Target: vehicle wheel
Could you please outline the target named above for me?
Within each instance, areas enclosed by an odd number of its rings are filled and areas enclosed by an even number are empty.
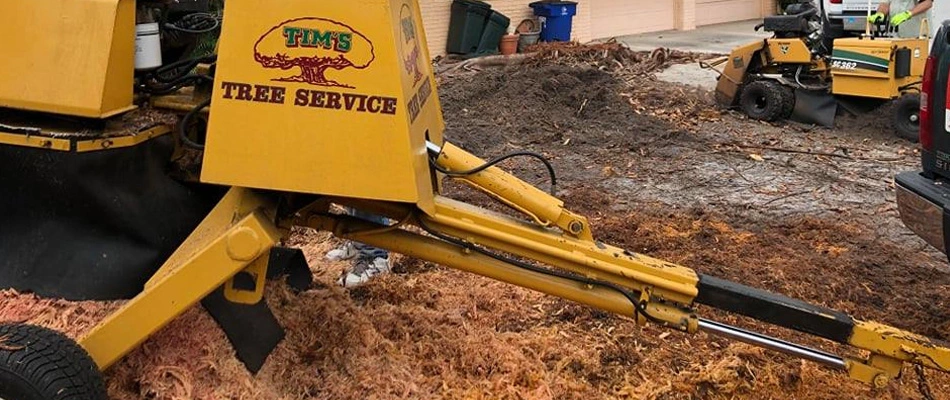
[[[784,97],[783,110],[780,119],[788,119],[792,114],[794,110],[796,100],[794,90],[788,87],[780,85],[781,91]]]
[[[905,94],[896,101],[894,108],[893,125],[898,136],[915,143],[919,141],[919,117],[920,99],[918,94]]]
[[[743,88],[740,97],[740,106],[743,112],[751,118],[758,120],[771,121],[775,121],[783,118],[791,113],[794,105],[794,96],[790,88],[782,86],[776,82],[760,80],[746,84]]]
[[[102,376],[95,363],[79,345],[61,333],[49,329],[31,325],[17,324],[0,324],[0,400],[106,400],[107,396]]]

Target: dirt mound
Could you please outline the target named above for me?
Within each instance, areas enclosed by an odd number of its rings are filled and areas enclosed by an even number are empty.
[[[440,91],[447,128],[446,137],[468,150],[487,157],[515,148],[533,145],[544,146],[556,146],[566,142],[589,150],[614,148],[633,150],[640,144],[673,135],[678,130],[658,118],[631,112],[629,104],[622,96],[624,85],[620,79],[609,73],[588,67],[576,68],[558,65],[548,65],[532,68],[494,69],[461,77],[441,84]]]

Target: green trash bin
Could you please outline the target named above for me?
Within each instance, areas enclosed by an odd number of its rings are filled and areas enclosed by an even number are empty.
[[[461,54],[468,54],[477,52],[481,41],[487,20],[491,12],[491,4],[476,0],[454,0],[451,6],[450,22],[446,49],[448,53]]]
[[[492,11],[482,34],[476,53],[480,55],[498,53],[501,39],[503,35],[505,35],[510,24],[510,19],[504,15],[495,11]]]

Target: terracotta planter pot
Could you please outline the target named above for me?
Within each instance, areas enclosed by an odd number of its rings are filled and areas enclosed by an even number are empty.
[[[500,45],[500,51],[502,55],[512,55],[517,53],[519,38],[519,34],[513,34],[509,35],[504,35],[501,40]]]

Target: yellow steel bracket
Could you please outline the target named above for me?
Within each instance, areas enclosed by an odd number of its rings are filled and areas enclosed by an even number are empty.
[[[224,295],[227,300],[234,303],[251,305],[256,304],[263,299],[269,256],[269,252],[259,257],[240,273],[249,276],[253,281],[254,286],[251,290],[236,287],[234,278],[228,280],[225,284],[224,291]]]
[[[903,363],[907,362],[950,373],[950,348],[947,343],[939,342],[926,337],[874,322],[855,321],[855,326],[848,344],[872,352],[867,360],[848,359],[847,364],[849,375],[853,378],[882,388],[891,379],[899,377]]]
[[[845,361],[848,373],[851,378],[878,388],[884,388],[893,379],[899,377],[903,364],[901,360],[879,355],[872,355],[866,360],[862,360],[850,358]]]
[[[265,263],[268,252],[286,233],[274,225],[274,207],[250,189],[232,188],[192,234],[145,286],[144,290],[84,336],[78,340],[101,369],[107,368],[172,320],[238,273],[259,259]]]

